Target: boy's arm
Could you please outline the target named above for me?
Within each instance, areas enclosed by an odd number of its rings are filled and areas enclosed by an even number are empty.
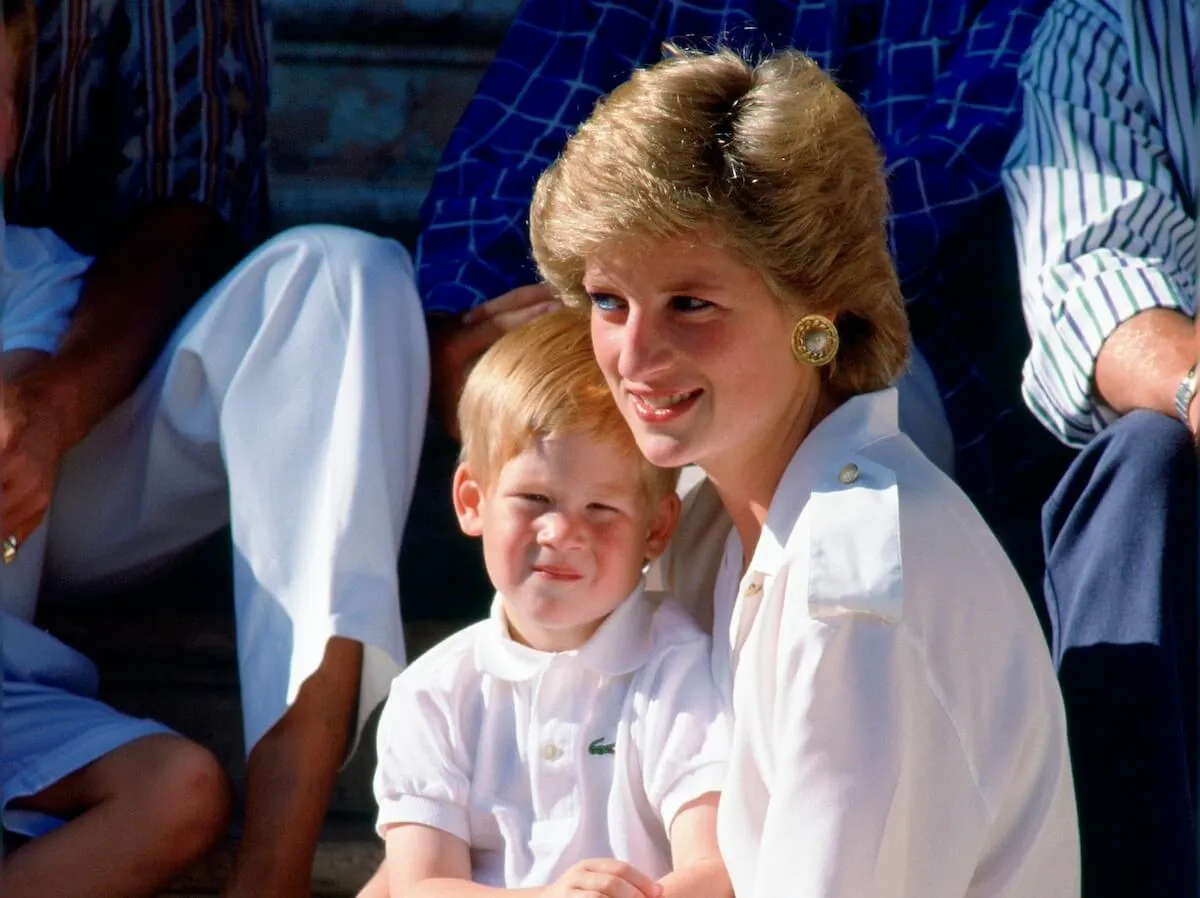
[[[600,895],[606,898],[662,898],[663,894],[652,880],[625,864],[611,859],[587,860],[573,866],[551,886],[521,889],[496,888],[471,882],[469,848],[465,841],[447,832],[418,824],[401,824],[389,828],[385,834],[390,898],[493,898],[499,896],[534,898],[567,898],[572,895]],[[708,896],[727,893],[692,891],[679,891],[680,895]]]
[[[670,826],[670,837],[673,871],[659,880],[663,888],[662,898],[733,898],[733,891],[729,876],[719,852],[716,833],[716,822],[719,797],[717,793],[708,793],[683,806]]]

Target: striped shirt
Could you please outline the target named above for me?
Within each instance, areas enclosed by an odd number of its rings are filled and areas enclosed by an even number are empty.
[[[144,203],[171,198],[191,199],[216,209],[248,243],[260,237],[266,214],[266,119],[268,104],[268,40],[265,16],[259,0],[37,0],[39,27],[27,118],[8,202],[10,222],[50,227],[82,251],[93,252],[106,230]]]
[[[1023,394],[1031,410],[1054,434],[1069,445],[1083,445],[1116,417],[1093,390],[1095,364],[1103,342],[1121,324],[1143,310],[1165,307],[1195,317],[1198,285],[1198,217],[1200,194],[1200,5],[1194,0],[1140,0],[1100,2],[1056,1],[1038,30],[1021,74],[1025,93],[1025,120],[1006,165],[1004,180],[1013,210],[1025,314],[1033,345],[1024,367]]]
[[[998,170],[1020,121],[1017,69],[1048,0],[526,0],[453,134],[423,209],[417,252],[418,283],[426,309],[457,312],[537,279],[528,244],[528,210],[534,183],[599,97],[623,81],[634,67],[659,60],[665,39],[703,48],[717,38],[749,52],[796,46],[815,58],[859,102],[882,145],[888,167],[892,207],[890,234],[915,338],[937,378],[956,444],[957,479],[986,512],[994,503],[1016,501],[1030,474],[1049,438],[1021,407],[1017,381],[1025,332],[1014,300],[1017,286]]]

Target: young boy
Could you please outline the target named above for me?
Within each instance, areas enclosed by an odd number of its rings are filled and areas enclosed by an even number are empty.
[[[379,728],[378,829],[387,842],[387,881],[393,897],[489,895],[508,888],[543,897],[585,893],[623,898],[685,895],[694,898],[732,894],[716,845],[715,819],[726,745],[725,716],[710,673],[710,642],[680,608],[653,604],[641,592],[642,567],[665,549],[677,519],[676,472],[652,467],[638,452],[594,361],[586,320],[572,312],[550,313],[499,340],[471,372],[458,410],[464,450],[453,483],[455,510],[464,533],[482,538],[485,562],[497,594],[490,617],[436,646],[395,679]],[[386,895],[380,874],[364,894]]]
[[[35,838],[8,854],[0,865],[0,896],[148,896],[199,856],[223,831],[229,809],[228,788],[216,760],[206,750],[152,721],[131,719],[91,698],[96,688],[96,670],[88,660],[29,623],[36,605],[44,530],[37,531],[25,545],[5,544],[0,579],[0,804],[4,830]],[[0,214],[0,388],[40,354],[55,352],[78,298],[82,276],[92,261],[74,252],[50,231],[7,226]],[[33,8],[30,0],[1,0],[3,13],[0,41],[0,174],[6,172],[17,147],[20,105],[35,33]],[[21,481],[4,480],[0,514],[10,519],[21,513]],[[7,427],[0,393],[0,452]]]

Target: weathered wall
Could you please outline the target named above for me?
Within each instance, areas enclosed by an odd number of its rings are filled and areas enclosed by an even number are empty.
[[[342,222],[399,237],[411,246],[417,213],[445,143],[511,18],[520,0],[278,0],[273,11],[275,37],[271,126],[272,205],[276,227],[317,220]]]

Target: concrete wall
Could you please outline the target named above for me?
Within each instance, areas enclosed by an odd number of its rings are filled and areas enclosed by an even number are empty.
[[[279,0],[273,10],[274,34],[273,105],[271,117],[272,206],[276,228],[309,221],[336,221],[399,237],[411,246],[417,214],[443,147],[518,6],[519,0]]]

